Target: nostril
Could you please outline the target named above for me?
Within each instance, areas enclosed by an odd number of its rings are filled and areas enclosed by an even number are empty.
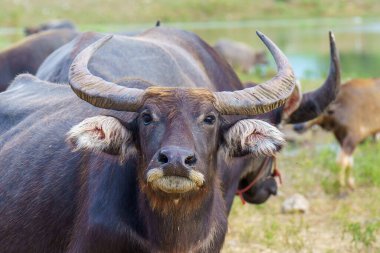
[[[185,160],[185,162],[184,160],[185,164],[191,166],[195,164],[197,160],[195,156],[196,155],[190,155],[192,156],[188,156]]]
[[[158,161],[161,163],[165,164],[168,163],[168,158],[165,154],[161,153],[159,153],[158,157]]]

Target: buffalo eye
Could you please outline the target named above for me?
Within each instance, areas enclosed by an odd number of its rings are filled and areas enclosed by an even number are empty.
[[[205,123],[210,125],[214,124],[216,119],[214,115],[209,115],[205,117],[204,120]]]
[[[150,115],[152,114],[147,113],[143,113],[142,116],[142,120],[144,125],[149,125],[153,120],[152,116]]]

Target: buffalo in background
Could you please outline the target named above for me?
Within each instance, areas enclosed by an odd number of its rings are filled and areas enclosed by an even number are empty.
[[[26,27],[24,30],[25,35],[27,36],[41,32],[49,30],[57,30],[61,29],[76,30],[76,26],[75,25],[72,21],[68,20],[54,20],[38,25],[39,26]]]
[[[342,188],[347,186],[353,190],[355,186],[354,178],[352,174],[352,170],[354,163],[353,154],[358,144],[368,137],[374,135],[380,131],[380,79],[354,79],[342,85],[335,101],[328,106],[324,113],[315,119],[303,124],[298,124],[294,126],[295,130],[300,133],[304,132],[314,125],[318,125],[323,129],[333,133],[341,148],[340,152],[337,156],[337,162],[340,167],[339,183]]]
[[[268,62],[266,55],[264,51],[255,51],[248,45],[244,43],[225,39],[222,39],[217,41],[213,47],[221,56],[225,58],[230,65],[235,69],[240,70],[245,73],[249,73],[256,65],[263,64],[267,64]]]
[[[36,74],[37,70],[44,60],[55,50],[70,41],[79,34],[73,30],[62,29],[60,30],[55,30],[43,32],[29,36],[16,44],[0,52],[0,92],[5,90],[17,74],[26,73]]]
[[[269,123],[278,127],[284,124],[296,124],[308,121],[317,118],[326,111],[331,102],[335,100],[340,88],[340,79],[341,73],[339,55],[336,47],[334,35],[331,31],[329,34],[330,48],[330,64],[328,76],[322,86],[315,90],[303,94],[299,82],[296,86],[287,102],[282,107],[262,115],[256,117],[264,120]],[[277,173],[273,157],[264,157],[253,159],[246,157],[235,162],[246,168],[243,174],[239,175],[241,179],[239,183],[238,191],[243,199],[249,203],[258,204],[262,203],[268,199],[270,195],[275,195],[277,191],[278,181],[276,179]],[[251,87],[257,85],[254,83],[246,83],[245,86]],[[254,180],[258,181],[251,185]],[[229,193],[234,195],[234,192]]]

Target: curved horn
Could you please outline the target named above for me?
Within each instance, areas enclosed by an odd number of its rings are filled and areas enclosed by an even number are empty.
[[[323,112],[331,102],[335,100],[340,88],[340,64],[338,52],[336,48],[335,39],[334,35],[330,30],[329,34],[330,44],[330,68],[328,76],[326,80],[322,86],[316,90],[307,93],[303,95],[302,100],[298,109],[291,114],[286,122],[293,124],[308,121],[315,118]]]
[[[221,114],[233,114],[237,115],[241,114],[246,115],[253,115],[265,113],[283,105],[292,93],[295,85],[295,80],[293,71],[286,57],[276,45],[268,38],[263,34],[257,31],[257,34],[270,51],[274,58],[277,66],[278,72],[276,76],[270,80],[250,88],[231,92],[227,91],[217,92],[213,92],[216,99],[215,106]]]
[[[90,59],[93,54],[108,41],[114,36],[110,35],[102,38],[92,44],[86,48],[79,54],[75,58],[70,68],[69,75],[69,82],[72,89],[80,98],[97,107],[116,110],[127,111],[136,111],[142,104],[143,100],[144,90],[133,88],[129,88],[112,83],[94,75],[89,71],[87,66]],[[145,81],[137,79],[131,79],[130,83],[140,83]]]

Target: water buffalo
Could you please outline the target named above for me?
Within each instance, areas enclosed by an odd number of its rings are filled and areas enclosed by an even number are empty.
[[[250,46],[244,43],[225,39],[221,39],[215,43],[214,48],[217,52],[227,60],[232,67],[240,70],[246,73],[249,73],[255,65],[262,64],[267,64],[268,62],[266,58],[266,55],[264,51],[259,51],[255,52]]]
[[[255,117],[266,121],[273,125],[278,126],[285,123],[291,124],[295,124],[307,121],[316,118],[324,112],[331,102],[335,100],[340,88],[340,65],[338,52],[336,48],[334,35],[330,31],[329,35],[330,45],[330,68],[328,76],[326,80],[321,87],[313,91],[302,94],[300,85],[298,83],[292,94],[284,106],[270,112]],[[243,200],[254,204],[258,204],[262,203],[268,199],[270,195],[276,194],[279,180],[275,180],[278,173],[275,167],[274,157],[264,157],[252,159],[248,157],[239,157],[233,166],[243,166],[243,173],[240,175],[241,179],[239,183],[238,192]],[[252,83],[245,84],[249,86],[255,85]],[[233,190],[228,194],[233,195]]]
[[[218,158],[218,167],[223,169],[223,185],[227,205],[226,205],[229,213],[237,188],[241,193],[241,197],[251,204],[260,204],[264,202],[272,195],[276,194],[277,190],[277,183],[274,177],[274,159],[271,157],[256,157],[253,159],[249,155],[231,159],[226,164],[223,153],[219,153]],[[329,74],[324,84],[317,90],[303,94],[298,85],[285,105],[268,113],[251,117],[233,116],[224,115],[224,119],[232,124],[240,119],[253,118],[259,118],[273,125],[278,125],[283,121],[292,124],[309,120],[318,116],[326,108],[328,104],[334,100],[339,88],[340,78],[340,71],[338,53],[336,49],[334,35],[329,33],[331,61]],[[76,54],[101,35],[87,34],[67,44],[47,58],[36,75],[41,79],[52,82],[64,83],[68,83],[68,76],[69,68]],[[105,79],[123,84],[124,75],[127,75],[126,68],[129,72],[135,66],[117,66],[118,72],[114,73],[104,68],[93,59],[95,66],[90,65],[90,70]],[[224,90],[230,90],[243,89],[244,87],[241,82],[234,81],[227,84],[221,82],[217,83],[215,89],[219,91]],[[105,52],[107,56],[114,52]],[[248,86],[252,87],[257,84],[252,83]],[[240,182],[234,179],[237,178],[241,178]]]
[[[72,22],[68,20],[53,20],[55,21],[51,21],[32,27],[26,27],[24,30],[25,35],[28,36],[37,33],[49,30],[66,29],[71,30],[75,30],[76,28],[73,22]]]
[[[380,131],[380,117],[376,116],[380,109],[380,79],[354,79],[342,85],[336,99],[320,116],[313,120],[303,124],[294,125],[294,129],[299,132],[303,132],[314,125],[318,125],[327,131],[331,131],[339,143],[341,150],[337,157],[337,162],[340,167],[339,183],[343,188],[347,186],[352,189],[355,187],[354,178],[352,174],[353,162],[353,154],[357,145],[366,138],[375,134]]]
[[[62,30],[58,31],[49,31],[30,36],[27,38],[0,53],[0,92],[6,89],[16,75],[27,72],[33,74],[35,74],[38,68],[48,55],[61,46],[74,38],[78,34],[74,31],[70,30]]]
[[[40,69],[39,75],[53,79],[66,78],[70,86],[42,80],[30,75],[20,75],[7,90],[0,94],[0,237],[1,248],[7,252],[217,252],[221,249],[227,228],[227,196],[225,187],[237,186],[240,177],[231,178],[237,182],[223,182],[226,174],[226,167],[218,168],[218,157],[222,156],[227,160],[245,156],[272,156],[281,146],[284,140],[277,128],[257,119],[243,119],[233,122],[226,121],[224,115],[255,115],[265,113],[283,105],[293,91],[295,83],[292,70],[286,58],[276,45],[259,32],[258,35],[270,50],[278,66],[278,74],[272,79],[251,88],[239,89],[242,85],[230,66],[209,46],[195,34],[173,29],[156,27],[134,37],[119,36],[107,37],[98,34],[86,33],[55,52],[44,64],[49,70]]]

